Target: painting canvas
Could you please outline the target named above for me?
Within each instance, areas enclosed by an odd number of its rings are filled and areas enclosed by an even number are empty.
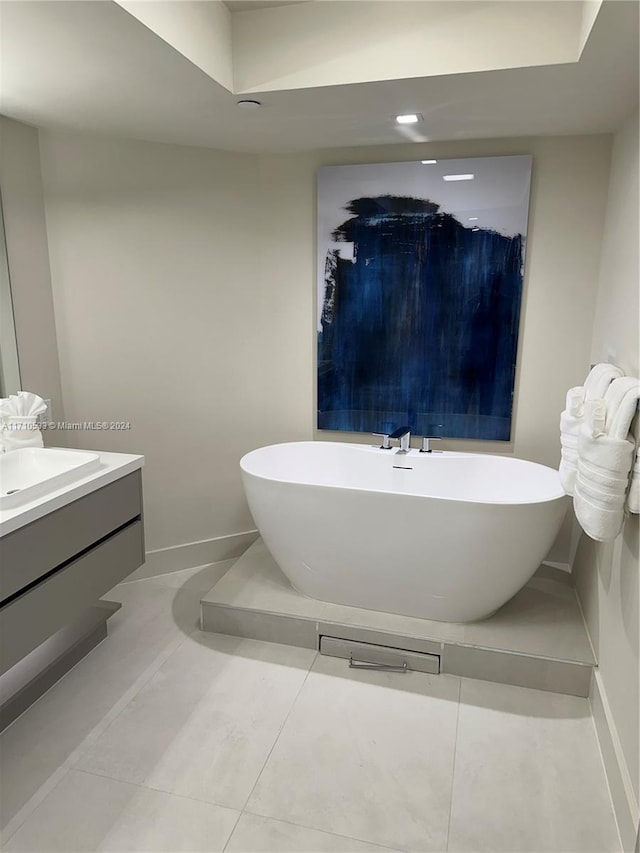
[[[398,163],[323,167],[318,172],[318,429],[387,433],[407,425],[413,433],[443,437],[510,440],[532,162],[528,155]]]

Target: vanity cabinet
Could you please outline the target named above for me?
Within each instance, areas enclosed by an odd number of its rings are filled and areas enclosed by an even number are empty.
[[[15,673],[30,657],[43,659],[41,649],[53,644],[52,638],[67,635],[76,647],[80,640],[91,634],[95,641],[84,650],[84,654],[106,635],[106,619],[120,606],[98,601],[101,597],[142,564],[145,560],[141,473],[139,468],[0,537],[0,687],[2,679],[15,680]],[[59,648],[55,653],[56,679],[69,667],[60,667],[61,656]],[[26,677],[27,683],[42,677],[42,671]],[[6,716],[1,713],[5,697],[0,695],[0,717]],[[18,679],[21,688],[25,688],[25,675]],[[82,655],[76,654],[71,665]],[[46,688],[53,681],[50,676]]]

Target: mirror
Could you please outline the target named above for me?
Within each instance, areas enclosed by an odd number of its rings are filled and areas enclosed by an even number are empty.
[[[5,236],[4,219],[2,209],[2,199],[0,194],[0,397],[7,397],[11,394],[15,394],[21,387],[11,288]]]

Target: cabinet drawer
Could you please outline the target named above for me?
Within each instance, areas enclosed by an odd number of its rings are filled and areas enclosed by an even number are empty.
[[[126,576],[141,565],[144,560],[143,524],[138,519],[120,531],[0,608],[0,673],[4,672],[61,628],[74,621],[83,610],[95,604],[97,600]]]
[[[141,471],[136,471],[72,502],[59,509],[16,530],[0,539],[0,602],[6,599],[128,522],[142,514],[141,481]]]

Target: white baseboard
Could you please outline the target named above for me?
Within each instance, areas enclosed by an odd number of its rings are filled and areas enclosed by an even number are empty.
[[[134,581],[217,562],[238,557],[258,538],[258,530],[252,530],[239,533],[170,547],[147,552],[145,563],[126,578],[126,582]]]
[[[594,722],[613,804],[624,853],[633,853],[636,848],[640,818],[640,808],[636,798],[618,734],[600,675],[596,670],[593,675],[589,698]]]

